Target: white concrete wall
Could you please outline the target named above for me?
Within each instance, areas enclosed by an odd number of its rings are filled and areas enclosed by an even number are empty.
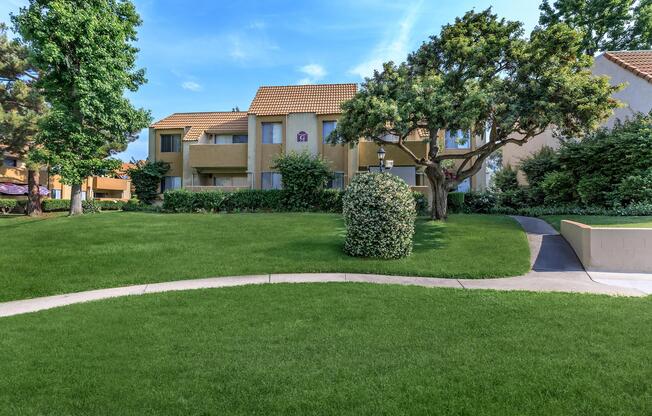
[[[586,269],[590,271],[640,273],[652,273],[652,228],[596,228],[576,222],[564,220],[561,224],[561,233],[571,246]]]
[[[294,151],[299,152],[307,151],[313,155],[317,155],[319,151],[317,128],[317,118],[315,113],[295,113],[287,115],[286,140],[286,145],[285,149],[287,153]],[[302,131],[306,132],[308,135],[308,142],[297,142],[297,134]]]
[[[624,83],[627,85],[622,90],[613,94],[613,97],[624,103],[624,107],[616,109],[613,115],[603,124],[608,127],[612,127],[617,119],[624,120],[631,117],[637,112],[648,113],[652,108],[652,84],[601,55],[595,59],[592,71],[594,75],[606,75],[610,77],[610,85],[616,85]]]

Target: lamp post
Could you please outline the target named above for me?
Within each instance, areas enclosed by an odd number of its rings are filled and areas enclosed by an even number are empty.
[[[385,164],[384,166],[385,153],[386,153],[383,147],[381,146],[377,152],[377,154],[379,161],[379,169],[380,173],[383,173],[384,172]]]

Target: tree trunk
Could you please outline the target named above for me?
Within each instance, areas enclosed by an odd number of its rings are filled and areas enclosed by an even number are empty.
[[[81,188],[81,184],[73,184],[71,187],[71,200],[69,214],[71,216],[83,214],[82,203],[81,195],[82,197]]]
[[[436,220],[445,220],[447,217],[447,203],[448,191],[445,174],[442,168],[438,166],[436,167],[430,166],[426,168],[426,176],[428,177],[431,187],[431,194],[432,192],[431,203],[432,207],[431,214],[431,219]]]
[[[32,216],[40,216],[42,213],[41,200],[41,196],[39,190],[40,172],[39,167],[35,169],[28,169],[28,194],[27,211],[27,215]]]

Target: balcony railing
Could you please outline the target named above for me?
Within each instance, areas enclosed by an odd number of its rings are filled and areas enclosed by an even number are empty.
[[[228,192],[247,189],[251,189],[251,186],[186,186],[183,188],[191,192],[198,192],[219,191],[223,191]]]

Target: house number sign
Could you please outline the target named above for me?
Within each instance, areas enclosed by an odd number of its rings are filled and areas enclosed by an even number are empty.
[[[305,131],[301,131],[297,133],[297,142],[307,142],[308,140],[308,135]]]

